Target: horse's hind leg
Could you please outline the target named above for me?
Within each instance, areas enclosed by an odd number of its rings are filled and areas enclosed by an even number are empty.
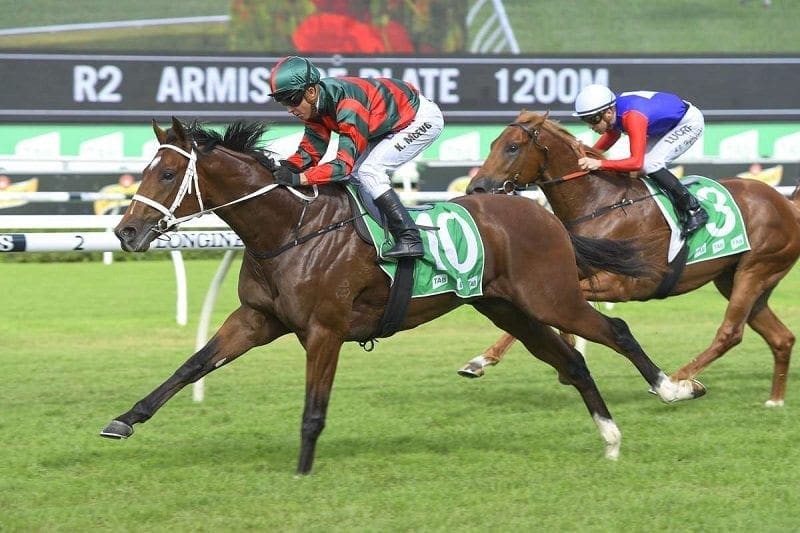
[[[570,346],[550,327],[542,323],[524,318],[518,309],[505,302],[480,301],[473,304],[475,308],[490,319],[493,323],[516,337],[524,344],[531,354],[555,368],[559,375],[565,377],[579,392],[605,443],[605,457],[614,460],[618,458],[621,444],[621,434],[608,409],[580,353]]]
[[[753,329],[761,335],[770,347],[774,360],[774,369],[770,399],[765,402],[766,407],[780,407],[784,405],[784,398],[792,351],[795,341],[795,336],[777,317],[767,305],[755,312],[751,313],[748,323]]]
[[[608,317],[599,312],[587,301],[577,298],[569,301],[565,300],[557,309],[542,308],[537,316],[541,321],[552,325],[563,331],[575,334],[588,340],[608,346],[631,361],[650,386],[650,390],[659,396],[663,401],[668,402],[697,398],[705,394],[705,388],[696,380],[675,381],[670,379],[647,355],[633,336],[623,319]]]
[[[133,425],[150,419],[159,408],[185,386],[196,381],[207,374],[235,359],[253,347],[265,344],[286,333],[285,327],[276,320],[250,308],[242,306],[228,317],[223,325],[204,347],[194,354],[181,365],[170,378],[137,403],[128,411],[116,418],[101,431],[100,436],[117,439],[130,437],[133,433]]]

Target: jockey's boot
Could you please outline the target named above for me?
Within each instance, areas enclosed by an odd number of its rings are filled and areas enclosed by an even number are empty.
[[[395,259],[406,257],[421,257],[425,254],[419,231],[410,216],[394,189],[390,189],[385,193],[374,199],[375,204],[387,220],[389,230],[395,238],[395,245],[387,251],[382,253],[383,258]]]
[[[687,192],[686,195],[678,200],[678,208],[685,213],[685,220],[681,236],[685,239],[702,227],[708,222],[709,218],[708,214],[695,197]]]
[[[659,185],[659,186],[671,200],[674,205],[682,227],[681,237],[685,239],[700,228],[704,226],[708,220],[708,214],[698,201],[678,179],[667,168],[662,168],[647,175]]]

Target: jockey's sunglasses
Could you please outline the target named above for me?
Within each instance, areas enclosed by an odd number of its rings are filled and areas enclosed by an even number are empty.
[[[305,90],[303,89],[296,90],[284,93],[272,95],[274,100],[281,105],[291,107],[297,107],[302,101],[304,96]]]
[[[603,118],[603,112],[591,115],[585,116],[580,117],[581,120],[593,126],[598,124]]]

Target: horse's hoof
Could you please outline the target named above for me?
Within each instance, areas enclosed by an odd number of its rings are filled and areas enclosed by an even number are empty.
[[[764,405],[769,408],[782,407],[784,407],[784,400],[775,400],[769,399],[771,400],[766,401]]]
[[[695,399],[705,395],[707,391],[704,385],[694,378],[674,380],[663,375],[655,386],[651,387],[649,391],[650,393],[658,395],[663,402],[668,403],[672,403],[685,400]]]
[[[113,439],[126,439],[132,435],[134,431],[131,426],[118,420],[113,420],[100,432],[100,436]]]
[[[605,449],[605,458],[612,461],[618,461],[620,454],[620,448],[619,443],[615,445],[607,445]]]
[[[471,364],[467,364],[467,365],[457,371],[458,375],[467,378],[478,378],[483,376],[485,372],[483,367]]]
[[[468,378],[478,378],[484,375],[486,367],[497,364],[496,360],[487,359],[484,355],[478,355],[471,360],[463,367],[457,371],[460,376]]]
[[[699,381],[695,379],[691,379],[691,383],[693,391],[693,399],[699,398],[705,395],[707,391],[706,387]]]

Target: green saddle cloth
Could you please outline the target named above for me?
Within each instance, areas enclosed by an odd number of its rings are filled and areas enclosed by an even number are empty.
[[[687,176],[682,181],[707,211],[709,219],[706,225],[695,232],[687,240],[689,251],[686,265],[740,253],[751,249],[740,210],[729,191],[715,180],[700,176]],[[673,250],[680,247],[680,225],[673,205],[650,178],[642,178],[674,232],[670,247],[669,261],[673,258]]]
[[[421,229],[420,233],[424,247],[424,256],[415,261],[412,297],[430,296],[452,291],[462,298],[468,298],[482,295],[482,283],[484,271],[484,247],[481,236],[470,213],[460,205],[450,202],[437,202],[424,209],[414,208],[409,211],[417,226],[429,227],[433,229]],[[395,261],[386,261],[381,258],[381,250],[387,250],[394,244],[393,239],[370,214],[366,213],[364,218],[379,258],[379,266],[393,281],[397,265]],[[353,187],[348,184],[347,189],[354,197],[362,213],[366,211]]]

